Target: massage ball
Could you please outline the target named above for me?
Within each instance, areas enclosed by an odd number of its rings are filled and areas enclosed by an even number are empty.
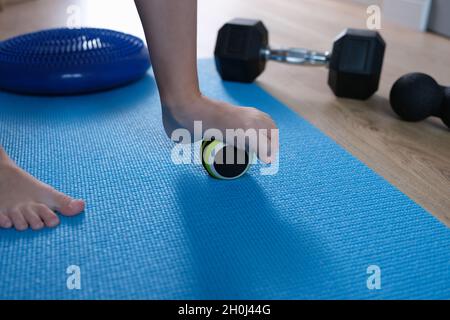
[[[214,178],[224,180],[233,180],[242,177],[249,169],[253,161],[253,157],[251,153],[241,150],[233,146],[227,145],[217,140],[213,140],[209,141],[203,141],[201,149],[201,155],[202,163],[207,172]]]

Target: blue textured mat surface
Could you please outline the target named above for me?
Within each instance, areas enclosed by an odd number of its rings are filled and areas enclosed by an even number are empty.
[[[170,159],[172,144],[163,134],[159,102],[153,80],[150,76],[140,82],[125,88],[100,94],[67,98],[24,97],[0,93],[0,142],[20,165],[42,180],[74,196],[86,199],[88,204],[86,213],[76,218],[63,218],[61,227],[36,233],[30,232],[0,231],[0,298],[51,299],[111,298],[186,299],[248,298],[252,299],[347,298],[375,299],[384,298],[450,298],[450,230],[327,137],[255,85],[223,84],[216,73],[211,60],[200,61],[200,72],[203,91],[208,95],[240,104],[257,106],[272,115],[281,128],[281,149],[280,172],[275,176],[260,176],[257,167],[241,180],[227,182],[210,179],[200,165],[173,166]],[[368,291],[366,270],[369,265],[378,265],[382,272],[382,290]],[[66,268],[71,265],[80,265],[82,290],[66,289]]]

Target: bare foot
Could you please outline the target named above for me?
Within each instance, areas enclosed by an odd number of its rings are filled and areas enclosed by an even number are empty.
[[[66,195],[39,181],[18,167],[13,161],[9,159],[4,151],[0,148],[0,228],[9,228],[14,227],[20,231],[24,231],[30,227],[34,230],[39,230],[45,227],[56,227],[60,222],[58,217],[54,211],[57,211],[66,216],[73,216],[81,213],[84,209],[85,203],[81,200],[75,200]]]
[[[226,129],[241,129],[245,130],[252,129],[258,130],[263,129],[267,130],[263,143],[255,142],[254,146],[261,146],[258,148],[253,148],[251,151],[257,154],[259,159],[267,163],[272,162],[274,156],[278,151],[278,136],[272,136],[272,130],[277,129],[276,125],[269,115],[253,107],[238,107],[224,102],[216,101],[202,96],[192,98],[190,101],[186,100],[179,104],[163,104],[163,123],[167,134],[170,138],[173,131],[180,128],[188,129],[193,135],[194,127],[194,121],[202,121],[203,131],[214,128],[220,130],[225,138]]]

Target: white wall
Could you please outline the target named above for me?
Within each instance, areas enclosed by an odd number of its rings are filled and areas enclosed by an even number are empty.
[[[384,18],[399,24],[416,30],[425,31],[428,25],[428,21],[432,0],[358,0],[351,0],[354,2],[370,5],[375,4],[382,6],[383,18]]]
[[[423,31],[427,30],[428,24],[428,20],[430,12],[431,6],[431,0],[385,0],[383,6],[383,17],[390,20],[394,21],[402,25],[418,30]]]
[[[450,37],[450,0],[433,0],[431,14],[430,16],[429,29],[435,32],[445,36]]]

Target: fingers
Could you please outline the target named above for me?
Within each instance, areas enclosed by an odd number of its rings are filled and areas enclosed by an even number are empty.
[[[255,115],[251,127],[257,130],[258,134],[258,140],[256,146],[253,146],[253,150],[257,155],[260,160],[267,164],[273,162],[277,153],[279,149],[279,136],[277,127],[275,123],[271,117],[267,114],[256,109],[252,108]]]
[[[259,134],[258,139],[257,154],[259,159],[265,163],[268,164],[271,162],[270,153],[269,154],[270,146],[270,140],[266,134]]]
[[[279,149],[279,132],[275,122],[273,120],[269,115],[264,113],[263,116],[264,119],[266,124],[267,134],[268,141],[266,141],[267,145],[267,150],[269,157],[269,162],[273,161],[276,154],[278,153]]]
[[[279,133],[278,129],[271,131],[270,140],[270,147],[269,151],[270,157],[270,163],[272,163],[277,160],[277,155],[279,152]]]

